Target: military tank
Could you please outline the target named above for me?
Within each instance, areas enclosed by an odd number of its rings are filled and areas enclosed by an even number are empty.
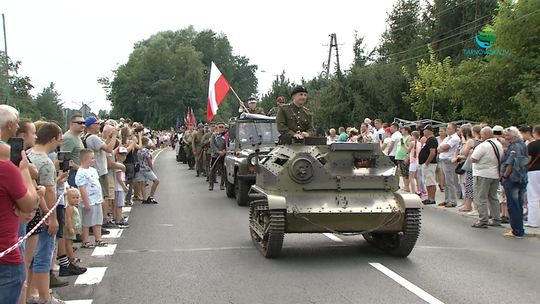
[[[399,184],[395,166],[376,144],[358,143],[334,143],[326,145],[326,138],[309,138],[287,145],[279,145],[268,154],[259,158],[257,167],[256,184],[251,187],[250,194],[252,201],[250,205],[249,227],[252,240],[262,255],[268,258],[278,257],[281,252],[285,233],[329,233],[349,235],[362,235],[368,243],[391,255],[399,257],[407,257],[414,247],[420,231],[421,201],[417,195],[398,192]]]

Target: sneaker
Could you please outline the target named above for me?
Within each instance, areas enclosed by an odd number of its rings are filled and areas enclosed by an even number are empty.
[[[523,239],[523,236],[520,236],[514,235],[512,231],[509,231],[505,233],[504,236],[509,238],[522,239]]]
[[[49,304],[65,304],[66,302],[60,299],[56,298],[52,295],[50,295],[49,300],[45,302],[42,303]]]
[[[145,204],[152,204],[151,200],[150,202],[150,197],[145,200],[141,200],[143,201],[140,203]]]
[[[84,273],[88,270],[84,267],[80,267],[70,263],[69,265],[64,267],[62,266],[60,267],[59,276],[63,277],[64,276],[68,276],[79,275]]]
[[[108,221],[101,226],[104,228],[118,228],[118,224],[117,226],[112,220],[110,220]]]
[[[455,203],[448,202],[450,203],[446,203],[444,207],[447,208],[453,208],[457,206],[457,204]]]
[[[442,203],[438,203],[437,206],[441,207],[445,207],[447,203],[448,202],[440,202]]]
[[[510,221],[509,217],[503,216],[501,218],[501,223],[504,224],[509,224],[510,222]]]
[[[125,201],[125,206],[133,206],[133,201],[131,200],[127,201]]]
[[[427,205],[437,204],[436,203],[436,202],[429,199],[426,199],[422,201],[422,204]]]
[[[55,274],[51,273],[50,272],[50,277],[49,288],[53,288],[62,287],[69,285],[69,283],[68,281],[60,280]]]
[[[129,228],[128,222],[123,218],[118,224],[119,228],[123,229],[124,228]]]
[[[534,225],[526,223],[526,224],[523,225],[530,228],[539,228],[539,226]]]
[[[467,215],[472,216],[479,216],[479,214],[477,210],[474,210],[469,212],[468,211]]]
[[[149,204],[158,204],[158,202],[152,197],[148,197],[147,200]]]

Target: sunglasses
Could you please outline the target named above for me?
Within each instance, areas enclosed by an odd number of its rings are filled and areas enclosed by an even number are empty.
[[[73,121],[72,123],[80,125],[84,125],[86,123],[83,121]]]

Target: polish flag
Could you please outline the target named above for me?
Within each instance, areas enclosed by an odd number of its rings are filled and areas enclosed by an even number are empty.
[[[212,121],[217,112],[219,104],[220,104],[228,92],[230,88],[229,84],[222,74],[218,69],[212,61],[211,67],[209,83],[208,99],[207,110],[207,120]]]

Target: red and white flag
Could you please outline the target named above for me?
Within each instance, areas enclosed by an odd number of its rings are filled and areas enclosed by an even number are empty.
[[[222,74],[212,61],[209,82],[208,100],[207,109],[207,120],[212,121],[217,112],[219,104],[220,104],[228,92],[230,88],[229,84]]]

